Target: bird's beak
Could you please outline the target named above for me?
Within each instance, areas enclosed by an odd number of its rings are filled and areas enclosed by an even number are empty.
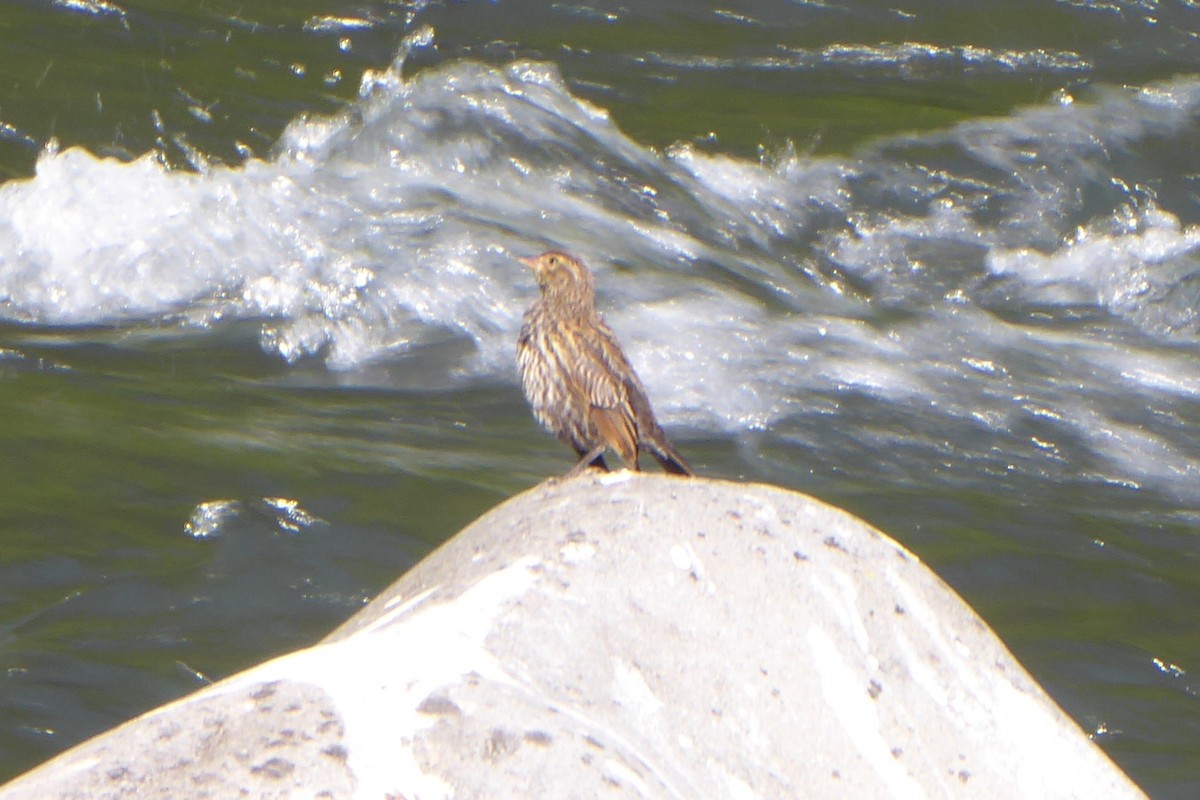
[[[530,269],[536,269],[538,265],[538,258],[534,257],[518,257],[517,260],[518,261]]]

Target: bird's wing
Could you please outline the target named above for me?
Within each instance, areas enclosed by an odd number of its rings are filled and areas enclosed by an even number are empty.
[[[572,372],[591,405],[598,408],[617,409],[628,405],[628,395],[624,378],[633,371],[610,329],[600,323],[593,330],[596,335],[575,335],[570,337],[576,349],[575,368]]]
[[[600,321],[593,330],[597,335],[574,335],[570,337],[576,350],[576,356],[571,373],[578,390],[585,397],[590,410],[589,416],[601,438],[620,454],[623,460],[636,465],[636,450],[639,437],[635,410],[631,407],[627,381],[633,372],[613,333]]]

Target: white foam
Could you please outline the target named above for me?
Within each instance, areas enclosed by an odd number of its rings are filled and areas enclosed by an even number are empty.
[[[689,70],[712,70],[811,71],[821,67],[870,68],[893,71],[900,70],[909,75],[935,73],[949,69],[962,73],[1005,73],[1025,71],[1072,73],[1087,73],[1093,66],[1076,52],[1063,50],[1000,50],[976,46],[948,46],[919,42],[872,44],[832,44],[819,48],[801,48],[779,47],[777,53],[769,56],[730,57],[652,52],[646,57],[651,63]]]
[[[987,265],[994,274],[1019,277],[1029,295],[1046,302],[1091,302],[1154,328],[1177,324],[1179,320],[1156,317],[1155,299],[1170,290],[1185,273],[1200,269],[1200,226],[1184,226],[1176,216],[1151,205],[1128,218],[1105,220],[1093,226],[1081,228],[1058,250],[1047,254],[1030,248],[995,248],[988,253]],[[1190,309],[1183,309],[1187,317],[1194,316]]]
[[[1106,152],[1186,127],[1200,104],[1200,82],[1183,80],[1137,91],[1102,93],[1095,102],[1052,103],[997,120],[979,120],[921,138],[898,137],[851,159],[806,159],[787,149],[763,164],[679,146],[662,155],[625,137],[603,110],[571,96],[553,66],[519,61],[503,69],[456,61],[411,77],[402,71],[407,48],[427,45],[432,33],[416,32],[391,68],[364,77],[360,100],[342,116],[294,120],[272,159],[192,173],[168,170],[150,156],[125,164],[76,150],[43,153],[34,179],[0,185],[0,311],[6,318],[63,325],[174,320],[207,327],[231,318],[261,320],[263,347],[290,361],[317,355],[334,369],[349,369],[451,337],[471,343],[474,357],[442,364],[443,373],[514,382],[513,343],[523,310],[537,290],[515,258],[554,246],[580,254],[596,271],[600,307],[621,338],[665,422],[722,431],[769,429],[801,414],[836,413],[845,397],[869,398],[876,409],[918,409],[1008,436],[1026,406],[1049,409],[1066,429],[1093,427],[1068,411],[1067,382],[1039,373],[1049,347],[1084,359],[1085,369],[1062,357],[1060,371],[1086,388],[1112,385],[1179,396],[1194,392],[1200,371],[1182,358],[1154,367],[1130,347],[1095,347],[1086,332],[1048,332],[998,318],[990,309],[1022,303],[1096,306],[1154,337],[1196,330],[1192,298],[1200,231],[1145,198],[1089,221],[1067,236],[1059,228],[1085,189],[1108,184]],[[846,430],[865,451],[882,451],[916,434],[879,415],[880,423]],[[935,169],[919,161],[931,146],[956,153],[954,165]],[[1170,461],[1186,474],[1200,457],[1183,446]],[[932,430],[921,446],[952,448]],[[989,203],[1003,198],[1002,217]]]

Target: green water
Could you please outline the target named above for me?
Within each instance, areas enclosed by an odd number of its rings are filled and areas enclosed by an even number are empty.
[[[156,150],[170,164],[188,166],[197,155],[227,163],[269,154],[283,127],[302,113],[331,113],[355,98],[363,70],[384,68],[392,58],[415,3],[268,2],[164,2],[123,3],[127,16],[70,13],[33,2],[12,3],[0,17],[0,39],[13,45],[0,51],[0,119],[21,133],[0,138],[0,176],[28,176],[39,148],[53,136],[64,146],[83,145],[97,153],[129,157]],[[1024,3],[927,15],[899,28],[891,14],[832,15],[825,24],[797,23],[781,43],[778,30],[732,25],[718,16],[704,25],[679,13],[664,12],[657,27],[638,20],[606,24],[558,8],[533,14],[538,3],[434,4],[417,15],[419,23],[433,26],[446,47],[416,56],[413,69],[460,54],[498,64],[517,56],[558,62],[579,96],[605,107],[635,140],[657,147],[692,141],[745,156],[793,142],[804,151],[845,153],[881,135],[940,128],[971,117],[1005,113],[1017,105],[1035,102],[1074,82],[1069,75],[1057,84],[1020,76],[964,79],[957,69],[937,71],[905,86],[886,70],[857,70],[818,85],[770,68],[712,79],[709,71],[663,81],[664,69],[631,65],[631,59],[648,50],[664,54],[701,52],[717,58],[762,51],[768,59],[781,47],[817,50],[835,42],[897,41],[896,34],[947,48],[969,41],[982,47],[1066,49],[1110,35],[1113,26],[1100,17],[1085,28],[1053,3]],[[338,30],[313,21],[346,18],[354,23]],[[1146,79],[1171,73],[1160,69]]]

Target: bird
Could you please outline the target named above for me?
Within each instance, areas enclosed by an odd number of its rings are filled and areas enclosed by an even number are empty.
[[[522,388],[535,417],[547,431],[575,450],[580,459],[564,477],[574,477],[590,467],[608,470],[604,455],[609,449],[615,452],[629,469],[639,471],[639,451],[650,452],[668,474],[695,476],[695,472],[673,447],[658,424],[642,384],[612,331],[595,308],[595,288],[592,273],[580,259],[553,249],[538,256],[517,259],[533,271],[541,295],[525,313],[517,344],[517,358]]]

